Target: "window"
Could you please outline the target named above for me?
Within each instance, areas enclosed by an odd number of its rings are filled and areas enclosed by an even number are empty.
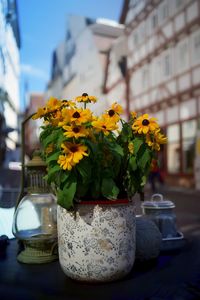
[[[196,115],[196,99],[191,99],[187,101],[183,101],[185,102],[181,103],[180,108],[180,119],[182,120],[190,118]]]
[[[168,20],[169,14],[169,3],[167,2],[163,3],[160,5],[160,21],[158,22],[163,23],[167,18]]]
[[[155,29],[158,25],[158,15],[156,14],[155,13],[152,17],[152,29]]]
[[[133,36],[134,46],[137,46],[139,41],[138,34],[136,31]]]
[[[182,71],[186,69],[187,67],[188,69],[189,63],[189,53],[188,44],[188,40],[183,40],[185,41],[181,41],[178,45],[177,48],[177,63],[178,71]]]
[[[168,144],[167,145],[167,168],[169,173],[175,173],[180,172],[180,128],[178,124],[176,124],[169,126],[167,129]]]
[[[5,65],[5,61],[2,49],[0,47],[0,75],[4,75],[6,71]]]
[[[142,73],[142,81],[141,82],[142,88],[141,91],[142,89],[145,90],[148,88],[148,68],[144,67],[146,68],[143,68]]]
[[[165,122],[164,111],[158,111],[155,115],[155,116],[158,120],[158,122],[161,126],[164,125]]]
[[[176,9],[178,9],[178,10],[182,8],[184,5],[184,0],[176,0]]]
[[[167,123],[177,122],[179,118],[178,115],[178,106],[176,105],[177,106],[169,107],[167,108],[166,113],[166,119]]]
[[[200,32],[198,32],[198,33],[194,35],[193,44],[194,54],[193,61],[195,62],[199,62],[200,60]]]
[[[164,55],[163,60],[163,74],[164,78],[170,76],[172,73],[171,58],[170,54],[168,53]]]
[[[165,3],[162,8],[162,19],[164,20],[168,18],[169,14],[169,12],[168,3]]]
[[[183,172],[188,173],[193,173],[193,168],[195,153],[195,141],[197,126],[196,120],[190,120],[192,121],[187,121],[182,123],[182,136],[183,142],[182,146],[183,156]]]

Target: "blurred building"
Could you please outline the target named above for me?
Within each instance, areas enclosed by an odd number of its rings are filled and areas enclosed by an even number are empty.
[[[127,107],[128,111],[136,111],[140,113],[146,112],[158,118],[160,124],[168,137],[168,144],[161,153],[162,161],[162,171],[166,174],[166,179],[169,183],[177,185],[194,186],[194,170],[195,142],[198,124],[200,117],[200,0],[164,0],[160,1],[156,0],[133,0],[125,1],[120,20],[125,26],[125,36],[127,39],[128,50],[127,61],[127,72],[125,78],[121,77],[119,80],[115,74],[115,80],[111,85],[113,72],[117,66],[112,67],[113,61],[112,57],[116,56],[116,49],[112,48],[110,54],[110,75],[107,76],[106,84],[107,90],[110,95],[120,92],[125,81],[127,93],[123,92],[126,97]]]
[[[125,114],[121,116],[125,119],[127,119],[129,114],[129,93],[128,86],[129,88],[128,81],[127,62],[128,48],[127,39],[126,35],[122,35],[114,41],[107,55],[107,61],[105,75],[103,90],[107,97],[106,97],[109,104],[111,104],[115,101],[119,103],[123,108]]]
[[[20,103],[19,94],[19,81],[20,67],[19,63],[20,37],[17,6],[16,0],[0,0],[0,166],[5,156],[5,149],[15,149],[15,144],[18,140],[17,125],[19,107]]]
[[[77,16],[69,16],[68,21],[68,29],[65,40],[54,50],[52,61],[52,70],[51,79],[48,86],[47,96],[53,96],[65,99],[71,99],[85,92],[91,95],[94,95],[101,99],[95,106],[96,112],[99,113],[105,109],[106,105],[105,95],[103,95],[103,90],[106,67],[107,67],[107,58],[109,50],[112,44],[117,38],[123,34],[123,26],[113,21],[101,19],[93,20],[85,17]]]
[[[39,139],[40,127],[42,125],[42,121],[40,119],[36,120],[31,119],[26,122],[25,127],[25,152],[30,158],[32,155],[34,150],[39,149],[40,147]],[[44,94],[42,93],[33,92],[29,94],[29,104],[26,110],[25,114],[25,118],[27,118],[34,114],[38,109],[39,107],[43,107],[45,104]]]

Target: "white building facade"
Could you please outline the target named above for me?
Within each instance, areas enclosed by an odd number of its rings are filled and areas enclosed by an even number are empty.
[[[18,19],[17,8],[17,4],[15,0],[0,0],[0,113],[2,121],[1,132],[1,139],[6,135],[6,145],[8,149],[15,149],[15,143],[18,139],[18,135],[16,130],[18,125],[18,115],[20,103],[19,92],[20,59],[19,55],[20,43],[20,39]]]
[[[73,99],[77,96],[87,92],[90,95],[95,95],[99,100],[95,106],[95,112],[100,113],[107,107],[107,101],[103,92],[103,88],[107,59],[107,55],[113,41],[123,33],[123,26],[111,21],[98,19],[96,20],[92,20],[85,17],[75,16],[70,16],[68,20],[68,30],[66,40],[58,46],[53,55],[52,76],[47,93],[48,96],[60,97],[64,99]]]
[[[130,82],[130,110],[135,110],[142,113],[147,111],[157,117],[160,124],[165,131],[168,137],[168,143],[166,148],[166,152],[163,152],[163,169],[172,182],[176,181],[179,185],[194,186],[194,171],[195,143],[197,131],[200,120],[200,0],[191,0],[135,1],[129,1],[129,7],[125,21],[129,52],[128,57],[128,66]]]

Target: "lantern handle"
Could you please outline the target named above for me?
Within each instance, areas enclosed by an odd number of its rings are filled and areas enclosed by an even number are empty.
[[[152,201],[154,201],[154,198],[157,198],[155,197],[159,198],[159,201],[163,201],[163,195],[158,193],[156,193],[152,195],[151,200]]]
[[[20,186],[20,192],[17,199],[16,204],[15,210],[16,210],[18,206],[20,201],[24,195],[24,191],[25,177],[25,127],[26,123],[30,120],[35,113],[34,113],[30,115],[21,122],[21,169],[22,167],[21,171]]]

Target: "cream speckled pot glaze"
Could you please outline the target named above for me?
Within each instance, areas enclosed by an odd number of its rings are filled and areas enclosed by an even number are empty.
[[[58,240],[59,258],[60,264],[65,274],[73,279],[82,281],[97,282],[109,281],[116,280],[125,276],[129,273],[133,266],[135,258],[135,217],[134,206],[132,202],[124,204],[116,204],[113,201],[112,204],[97,204],[92,205],[88,204],[80,204],[76,205],[74,214],[59,206],[58,207]]]

